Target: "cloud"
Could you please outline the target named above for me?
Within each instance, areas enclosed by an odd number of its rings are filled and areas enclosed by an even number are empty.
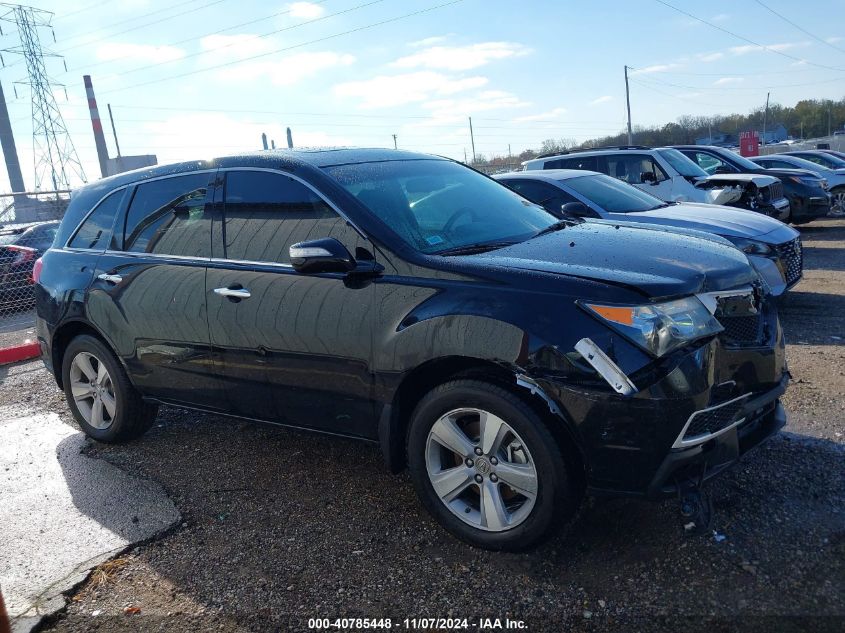
[[[312,19],[320,17],[325,13],[325,9],[323,7],[313,3],[304,1],[294,2],[287,7],[292,17],[303,19]]]
[[[395,75],[381,75],[366,80],[346,82],[334,86],[334,94],[343,97],[351,97],[361,99],[360,107],[365,109],[384,108],[429,100],[435,97],[450,95],[483,86],[488,82],[488,78],[479,76],[458,78],[430,71],[422,71]]]
[[[833,44],[843,41],[843,37],[833,36],[834,37],[829,37],[824,40],[828,43]]]
[[[431,46],[438,44],[446,40],[448,36],[433,36],[426,38],[422,39],[408,43],[408,46],[416,48]]]
[[[696,55],[696,57],[699,61],[706,62],[712,62],[717,61],[724,58],[725,54],[722,52],[714,52],[712,53],[704,53]]]
[[[728,14],[724,13],[720,13],[712,17],[710,21],[713,22],[724,22],[729,20],[731,16]]]
[[[269,79],[274,85],[280,86],[291,85],[322,71],[347,67],[355,62],[356,58],[350,54],[327,51],[299,53],[280,58],[275,56],[256,60],[250,60],[220,69],[216,73],[221,80],[234,81],[253,81],[263,78]],[[208,65],[213,65],[234,62],[273,51],[277,45],[273,41],[250,34],[238,34],[234,35],[211,35],[201,39],[200,46],[207,54]]]
[[[531,50],[520,44],[508,42],[487,42],[463,46],[433,46],[397,60],[390,65],[399,68],[418,68],[441,69],[457,71],[473,69],[497,60],[527,55]]]
[[[733,54],[738,56],[747,54],[753,52],[760,52],[768,50],[780,52],[796,48],[805,47],[809,45],[809,42],[803,41],[805,42],[789,42],[772,44],[768,44],[764,46],[751,45],[747,45],[732,47],[728,50]]]
[[[144,125],[144,147],[154,148],[161,163],[184,160],[194,160],[200,157],[210,158],[240,152],[260,149],[262,131],[267,134],[268,140],[273,139],[280,148],[286,146],[286,131],[283,123],[270,123],[253,121],[248,117],[242,118],[220,113],[197,112],[187,115],[180,115]],[[293,127],[293,138],[297,147],[314,146],[346,146],[355,144],[353,139],[340,135],[336,136],[320,131],[309,131],[300,127]],[[209,135],[208,130],[215,130],[214,134]]]
[[[723,77],[713,82],[713,86],[724,86],[726,85],[742,83],[744,79],[737,77]]]
[[[676,63],[670,63],[668,64],[658,64],[649,66],[642,68],[633,69],[629,74],[630,76],[636,75],[649,74],[668,71],[679,67],[680,65]]]
[[[457,99],[443,99],[424,103],[421,107],[430,111],[432,116],[442,121],[449,120],[457,120],[476,113],[493,110],[520,108],[530,106],[530,102],[524,101],[512,93],[498,90],[483,91],[472,97]]]
[[[613,97],[609,95],[605,95],[597,98],[589,102],[590,105],[597,105],[609,102],[613,100]]]
[[[548,111],[539,113],[538,114],[528,115],[516,118],[515,121],[520,122],[542,121],[546,120],[557,119],[562,116],[567,112],[567,108],[559,107]]]
[[[183,49],[165,45],[160,46],[139,44],[112,42],[108,42],[98,46],[95,53],[97,59],[107,61],[122,59],[133,59],[146,62],[159,63],[170,62],[183,58],[186,54]]]

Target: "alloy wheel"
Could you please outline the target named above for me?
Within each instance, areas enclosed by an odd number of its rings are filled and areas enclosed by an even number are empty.
[[[831,209],[836,212],[845,212],[845,191],[839,191],[832,194],[832,200]]]
[[[528,447],[509,424],[490,412],[474,408],[462,408],[447,412],[436,421],[429,432],[426,447],[426,466],[430,483],[443,504],[456,516],[473,527],[490,532],[501,532],[518,526],[528,518],[536,501],[538,492],[538,475]]]
[[[116,409],[116,400],[113,383],[105,364],[93,354],[86,352],[80,352],[72,360],[69,374],[71,392],[75,403],[80,413],[87,423],[95,429],[102,430],[109,428],[114,420]]]

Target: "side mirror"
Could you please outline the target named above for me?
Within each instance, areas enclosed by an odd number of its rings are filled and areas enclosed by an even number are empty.
[[[345,273],[354,269],[356,265],[354,258],[345,247],[337,240],[333,238],[324,238],[297,243],[289,247],[289,254],[292,266],[298,272],[305,274],[332,272],[340,272]]]
[[[655,173],[650,171],[648,172],[642,172],[640,175],[640,182],[643,183],[657,184],[657,177]]]
[[[713,173],[716,174],[730,174],[734,173],[734,170],[725,165],[720,165],[715,168],[715,169]]]
[[[586,205],[578,201],[565,203],[561,207],[561,212],[566,215],[581,217],[581,216],[592,215],[592,213]]]

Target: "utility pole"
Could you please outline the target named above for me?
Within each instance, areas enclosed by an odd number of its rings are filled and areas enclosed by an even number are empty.
[[[476,160],[476,154],[475,150],[474,137],[471,117],[468,117],[469,121],[469,126],[471,139],[472,151],[473,160],[473,164],[475,164]]]
[[[508,158],[510,159],[512,155],[511,150],[511,145],[509,142],[508,147]]]
[[[118,138],[116,133],[116,129],[112,113],[111,105],[107,104],[110,120],[116,147],[117,157],[120,158],[121,154],[119,147]]]
[[[628,67],[626,64],[624,67],[627,113],[628,145],[633,145],[632,127],[631,118],[630,95],[629,89],[628,72]]]
[[[464,150],[464,164],[467,164],[467,152],[465,147]]]
[[[767,96],[765,109],[764,114],[763,130],[762,137],[762,143],[765,147],[766,141],[766,135],[767,119],[769,104],[769,99],[771,93],[767,92]]]
[[[19,37],[19,45],[6,48],[1,52],[23,55],[29,77],[27,83],[31,89],[31,103],[35,176],[35,189],[39,190],[46,184],[54,190],[70,188],[72,177],[87,183],[83,169],[54,96],[54,89],[63,86],[51,82],[46,70],[45,57],[57,55],[43,52],[39,36],[39,28],[52,28],[52,12],[21,5],[4,4],[0,20],[16,24]]]
[[[397,134],[393,134],[392,137],[393,137],[394,145],[394,149],[398,149],[397,140]]]
[[[801,140],[805,139],[804,138],[803,128],[804,129],[803,119],[800,123],[800,131],[801,129],[800,136]]]
[[[828,136],[829,138],[832,134],[831,119],[832,121],[832,107],[829,103],[828,118]]]

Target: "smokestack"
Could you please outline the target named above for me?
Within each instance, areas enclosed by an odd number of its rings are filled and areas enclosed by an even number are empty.
[[[267,137],[266,133],[262,133],[261,136],[263,148],[265,150],[269,149],[268,148]]]
[[[1,84],[0,86],[0,142],[5,161],[12,192],[26,192],[23,180],[10,120],[5,99]]]
[[[86,90],[95,141],[102,177],[109,176],[107,166],[109,157],[104,135],[103,129],[94,93],[90,74],[83,77]]]
[[[293,149],[293,144],[291,128],[289,126],[287,129],[287,144],[289,149]]]

